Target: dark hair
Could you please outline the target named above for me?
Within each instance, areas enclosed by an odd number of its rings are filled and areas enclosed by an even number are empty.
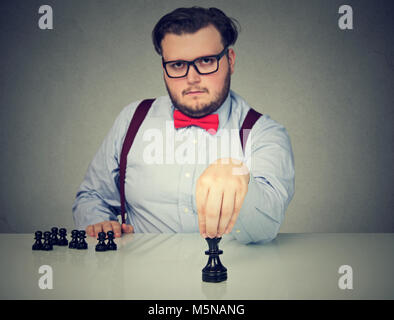
[[[167,14],[160,19],[152,31],[152,39],[156,51],[160,56],[162,53],[161,42],[166,34],[171,33],[179,35],[186,33],[194,33],[203,28],[211,24],[220,32],[223,45],[227,47],[235,44],[238,34],[238,28],[239,24],[237,20],[233,18],[230,18],[220,10],[216,8],[204,8],[195,6],[190,8],[179,8]]]

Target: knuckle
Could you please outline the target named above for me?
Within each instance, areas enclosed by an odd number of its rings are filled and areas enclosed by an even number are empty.
[[[205,222],[206,218],[204,215],[198,215],[198,221],[200,224],[204,224],[205,226]]]
[[[236,219],[240,211],[242,206],[240,205],[235,205],[234,210],[234,214],[235,218],[234,216],[233,219]]]
[[[208,211],[210,212],[206,213],[206,218],[210,220],[212,220],[216,219],[218,215],[214,212],[212,211]]]
[[[217,186],[221,186],[223,187],[228,185],[229,183],[229,179],[226,177],[219,175],[215,175],[210,177],[210,184],[213,184]]]
[[[223,205],[222,208],[222,212],[221,216],[226,218],[231,216],[233,212],[232,213],[233,207],[230,205]]]
[[[199,226],[202,227],[204,227],[205,229],[206,223],[205,219],[199,219],[198,223],[199,221]]]
[[[246,187],[246,183],[242,181],[238,181],[238,182],[235,186],[235,190],[237,194],[243,194],[245,191]]]
[[[205,175],[201,176],[200,176],[197,181],[197,185],[200,187],[204,187],[209,185],[210,184],[209,177]]]
[[[205,205],[204,203],[200,203],[197,205],[197,209],[198,215],[200,215],[204,216],[205,214]]]
[[[119,230],[120,229],[120,225],[117,221],[113,221],[112,220],[111,225],[114,230]]]

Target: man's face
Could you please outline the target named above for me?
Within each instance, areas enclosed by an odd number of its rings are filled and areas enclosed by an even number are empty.
[[[229,48],[228,55],[223,56],[219,62],[219,68],[217,72],[206,75],[200,75],[193,66],[190,66],[188,74],[182,78],[169,78],[163,68],[164,78],[167,90],[175,107],[190,117],[202,117],[215,111],[220,107],[227,97],[230,87],[230,78],[234,70],[235,54],[233,50]],[[209,25],[192,34],[184,34],[180,35],[172,34],[166,34],[161,43],[162,49],[162,53],[164,61],[182,60],[191,61],[197,58],[205,56],[217,55],[224,49],[219,31],[213,26]]]

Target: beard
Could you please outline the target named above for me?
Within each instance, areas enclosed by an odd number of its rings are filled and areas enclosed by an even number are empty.
[[[168,86],[165,80],[165,85],[170,98],[175,108],[179,110],[186,115],[193,118],[198,118],[203,117],[212,113],[219,109],[226,99],[228,95],[230,89],[231,77],[231,73],[229,69],[225,78],[223,89],[214,96],[212,101],[204,104],[199,104],[197,109],[195,110],[188,106],[181,103],[180,102],[175,95],[173,95]],[[193,89],[204,91],[209,93],[208,89],[204,88],[193,88]],[[187,91],[185,90],[181,93],[183,94]]]

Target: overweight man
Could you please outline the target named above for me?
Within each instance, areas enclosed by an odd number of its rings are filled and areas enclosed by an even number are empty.
[[[194,7],[177,9],[162,17],[153,29],[152,37],[155,50],[160,55],[164,82],[169,95],[155,98],[136,133],[133,143],[128,153],[124,179],[119,179],[122,148],[134,114],[142,100],[131,103],[122,110],[89,166],[77,193],[73,208],[73,217],[77,228],[86,230],[88,235],[95,237],[101,232],[113,231],[118,238],[124,233],[180,233],[199,232],[203,238],[221,237],[225,234],[230,234],[242,243],[269,242],[275,238],[284,219],[285,212],[294,194],[294,162],[290,138],[285,128],[265,114],[259,115],[250,129],[243,145],[238,133],[245,122],[249,111],[254,109],[243,98],[230,89],[231,76],[235,71],[236,54],[233,48],[238,36],[236,21],[228,17],[220,9]],[[124,220],[121,224],[117,218],[121,213],[121,197],[120,193],[122,182],[124,190]]]

